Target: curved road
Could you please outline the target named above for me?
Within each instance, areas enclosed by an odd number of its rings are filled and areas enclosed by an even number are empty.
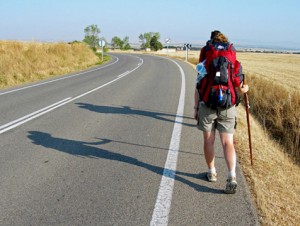
[[[219,173],[218,182],[210,183],[205,180],[206,166],[202,150],[202,135],[195,127],[195,122],[192,117],[195,71],[185,62],[147,55],[112,54],[112,60],[105,65],[82,72],[65,76],[12,89],[0,90],[0,225],[233,225],[259,225],[256,212],[243,176],[238,166],[239,191],[234,195],[223,194],[227,174],[222,152],[219,143],[216,161]]]

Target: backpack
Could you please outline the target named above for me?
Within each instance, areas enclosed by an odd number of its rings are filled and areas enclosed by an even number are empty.
[[[227,109],[239,102],[239,98],[237,93],[235,87],[239,85],[241,80],[240,76],[241,65],[236,59],[236,52],[232,44],[220,43],[210,44],[212,43],[207,43],[206,48],[206,60],[205,64],[207,75],[197,83],[197,87],[200,97],[200,101],[202,101],[209,107],[213,109],[222,108]]]

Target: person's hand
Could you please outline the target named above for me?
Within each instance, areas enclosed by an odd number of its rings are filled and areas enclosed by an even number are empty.
[[[249,86],[245,84],[241,83],[241,85],[240,85],[238,90],[239,90],[240,93],[247,93],[249,90]]]

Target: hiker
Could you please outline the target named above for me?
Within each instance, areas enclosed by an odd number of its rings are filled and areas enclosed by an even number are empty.
[[[213,39],[219,34],[221,33],[220,31],[216,30],[215,30],[211,32],[210,41],[209,39],[206,43],[206,46],[205,46],[201,48],[200,54],[199,57],[199,63],[203,61],[204,60],[205,60],[206,47],[207,45],[211,44]]]
[[[237,189],[236,172],[236,153],[234,147],[233,138],[234,130],[236,126],[236,104],[238,104],[239,97],[242,93],[246,93],[249,89],[248,85],[243,84],[244,77],[240,63],[236,59],[236,53],[234,48],[225,35],[218,31],[211,32],[211,40],[207,42],[206,46],[201,49],[199,62],[205,62],[205,67],[207,74],[201,80],[197,82],[195,92],[194,99],[195,103],[194,108],[194,116],[197,121],[197,128],[203,132],[204,144],[204,150],[205,158],[208,168],[207,177],[208,181],[213,182],[217,181],[217,174],[215,166],[215,160],[214,145],[216,130],[218,130],[228,170],[227,181],[224,192],[228,194],[235,194]]]

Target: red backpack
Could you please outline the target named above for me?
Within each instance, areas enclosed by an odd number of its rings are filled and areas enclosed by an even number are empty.
[[[241,72],[241,67],[240,63],[236,59],[236,52],[232,44],[219,43],[213,44],[208,43],[206,47],[206,60],[205,64],[207,75],[202,79],[198,82],[197,87],[200,97],[200,101],[202,101],[209,107],[213,109],[222,108],[228,109],[239,102],[239,98],[237,93],[235,87],[238,87],[243,79]]]

